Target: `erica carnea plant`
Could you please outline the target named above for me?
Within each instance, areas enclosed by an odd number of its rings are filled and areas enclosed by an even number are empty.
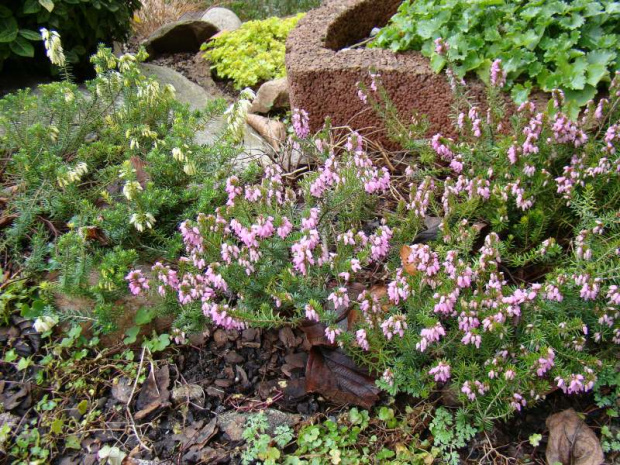
[[[437,134],[423,142],[415,124],[410,129],[410,157],[380,169],[366,151],[362,138],[354,133],[338,152],[324,132],[314,139],[306,128],[307,114],[297,109],[293,117],[300,150],[315,154],[316,170],[305,175],[299,184],[285,185],[285,177],[275,165],[267,170],[259,185],[241,186],[234,177],[227,181],[228,202],[214,212],[182,225],[186,253],[176,268],[155,264],[156,283],[149,283],[139,270],[127,277],[136,293],[152,287],[180,304],[183,312],[194,311],[227,328],[261,325],[297,324],[303,319],[324,323],[326,340],[341,346],[382,378],[377,382],[390,393],[404,392],[423,397],[438,389],[452,390],[466,410],[473,412],[479,422],[505,417],[532,405],[556,389],[574,395],[592,390],[602,366],[616,366],[620,337],[619,287],[620,247],[618,131],[619,77],[613,81],[610,97],[588,105],[579,122],[567,117],[562,92],[555,92],[551,110],[539,111],[532,103],[524,103],[509,120],[505,115],[498,92],[506,77],[500,60],[493,62],[488,110],[467,99],[463,82],[450,75],[457,96],[456,139]],[[372,73],[369,84],[360,83],[359,97],[388,117],[394,116],[378,75]],[[336,324],[345,309],[353,313],[344,323]],[[437,52],[445,52],[446,43],[436,42]]]

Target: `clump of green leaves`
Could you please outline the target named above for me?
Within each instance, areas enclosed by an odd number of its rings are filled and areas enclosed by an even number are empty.
[[[289,33],[304,15],[299,14],[293,17],[283,19],[275,17],[260,21],[250,21],[242,25],[238,30],[224,33],[208,43],[203,45],[204,57],[212,63],[212,67],[221,78],[231,79],[237,89],[254,86],[262,82],[285,76],[285,42]]]
[[[134,12],[140,5],[140,0],[7,0],[0,5],[0,71],[7,59],[34,62],[48,66],[39,32],[42,27],[58,31],[63,38],[67,60],[73,64],[88,64],[88,57],[95,52],[98,43],[103,42],[111,45],[112,41],[126,39],[130,29],[130,21]]]
[[[416,429],[430,414],[428,405],[417,410],[408,407],[404,413],[399,414],[389,407],[381,407],[372,415],[367,411],[354,408],[335,417],[331,417],[305,425],[295,434],[287,427],[278,427],[272,435],[266,434],[267,424],[264,414],[254,415],[248,420],[244,434],[247,444],[242,457],[244,465],[258,459],[266,464],[309,465],[318,465],[326,463],[352,463],[361,464],[382,463],[395,465],[432,463],[437,454],[430,451],[430,441],[420,441]],[[276,446],[283,450],[286,446],[291,450],[287,453],[282,453]]]
[[[618,53],[620,41],[620,5],[612,0],[581,0],[566,2],[556,0],[534,1],[515,0],[505,1],[486,0],[473,2],[462,0],[406,0],[401,6],[398,13],[376,39],[376,45],[396,51],[418,50],[431,59],[432,68],[438,72],[446,66],[446,57],[436,54],[434,40],[442,37],[448,45],[447,58],[456,65],[454,69],[459,78],[474,70],[485,81],[493,59],[501,59],[508,74],[508,86],[512,88],[513,97],[521,104],[533,86],[548,91],[558,88],[563,90],[569,99],[581,106],[594,97],[598,86],[609,82],[610,73],[618,69]]]
[[[433,436],[433,446],[438,449],[445,463],[457,465],[461,462],[457,450],[466,446],[476,433],[476,429],[471,425],[471,421],[467,416],[463,410],[459,410],[455,415],[445,408],[441,407],[436,410],[433,420],[430,425],[430,431]]]

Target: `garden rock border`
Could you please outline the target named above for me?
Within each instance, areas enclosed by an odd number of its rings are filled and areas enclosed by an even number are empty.
[[[330,117],[334,127],[348,126],[365,134],[374,134],[371,138],[389,147],[395,145],[387,140],[383,124],[372,109],[362,103],[357,94],[356,82],[369,83],[369,71],[373,70],[381,74],[381,81],[403,118],[410,118],[413,112],[427,115],[430,125],[428,136],[440,132],[444,135],[451,136],[455,135],[450,119],[453,101],[453,94],[445,75],[433,73],[429,60],[418,52],[412,52],[396,54],[386,49],[349,48],[368,37],[375,27],[385,25],[397,10],[401,0],[326,0],[323,6],[308,13],[290,34],[287,43],[286,65],[289,79],[291,106],[309,112],[311,131],[320,131],[326,117]],[[484,94],[484,86],[478,81],[473,84],[472,94],[477,98]]]

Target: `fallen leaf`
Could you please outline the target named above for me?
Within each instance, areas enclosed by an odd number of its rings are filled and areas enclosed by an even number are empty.
[[[358,366],[346,355],[339,349],[334,350],[322,347],[313,347],[310,352],[306,369],[306,388],[308,392],[318,393],[335,403],[356,405],[366,408],[372,407],[379,399],[379,389],[375,386],[375,381],[368,372]]]
[[[417,270],[414,264],[412,264],[409,260],[411,253],[411,249],[408,245],[403,245],[400,250],[400,255],[402,267],[405,272],[411,275],[417,274]]]
[[[573,409],[569,409],[553,415],[546,420],[546,424],[549,430],[549,439],[546,452],[546,458],[549,465],[560,463],[563,465],[601,465],[604,461],[604,455],[598,439],[595,434],[578,415]]]
[[[112,387],[111,393],[114,399],[115,399],[122,403],[126,404],[129,402],[132,390],[132,381],[126,377],[116,378]]]
[[[133,416],[137,420],[141,420],[153,412],[161,407],[165,407],[170,405],[168,401],[170,394],[168,389],[170,382],[169,369],[166,365],[154,372],[152,369],[147,379],[141,388],[140,393],[136,402],[136,409],[139,411]]]

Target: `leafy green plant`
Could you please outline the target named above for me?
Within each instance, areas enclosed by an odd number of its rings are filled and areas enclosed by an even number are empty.
[[[532,88],[536,87],[548,92],[558,88],[564,91],[568,99],[581,106],[593,98],[600,85],[607,86],[610,81],[610,74],[619,68],[618,55],[620,40],[620,8],[617,2],[609,0],[580,0],[568,2],[557,0],[536,1],[528,0],[510,0],[506,1],[486,0],[472,2],[463,0],[405,0],[388,26],[382,30],[374,44],[397,51],[418,50],[431,59],[432,68],[438,72],[446,66],[446,57],[436,53],[435,39],[442,38],[448,46],[447,57],[455,64],[454,71],[461,78],[468,72],[477,72],[482,79],[487,80],[492,60],[501,59],[508,74],[508,87],[512,87],[512,94],[519,103],[523,102]]]
[[[57,31],[63,38],[67,61],[72,64],[88,64],[88,58],[96,51],[97,45],[101,42],[111,45],[112,41],[125,39],[130,30],[130,21],[134,12],[140,5],[139,0],[7,0],[0,5],[0,71],[6,60],[37,61],[41,65],[49,66],[45,56],[43,47],[39,44],[41,40],[40,29],[45,28]]]
[[[401,465],[410,464],[419,465],[431,463],[437,455],[427,450],[431,447],[428,441],[421,441],[415,432],[416,420],[423,421],[428,415],[428,408],[419,411],[409,408],[403,413],[398,414],[388,407],[383,407],[372,415],[367,411],[354,408],[337,416],[318,420],[311,424],[303,425],[296,434],[287,427],[280,427],[275,430],[273,435],[266,434],[267,424],[264,414],[253,415],[247,420],[244,438],[247,442],[242,458],[244,464],[250,464],[257,459],[266,464],[307,465],[319,465],[327,463],[360,464],[383,463],[391,465]],[[291,452],[283,453],[285,447]]]
[[[429,428],[433,438],[433,446],[439,449],[441,456],[446,463],[453,465],[457,465],[461,463],[457,450],[465,447],[477,432],[475,428],[471,426],[471,419],[469,419],[463,410],[459,410],[454,416],[447,408],[441,407],[435,411],[434,416]]]
[[[203,45],[204,57],[211,62],[213,68],[221,78],[227,78],[233,81],[237,89],[254,86],[262,82],[276,78],[284,77],[286,73],[284,60],[285,56],[285,42],[289,33],[296,25],[303,15],[303,14],[284,19],[275,17],[260,21],[250,21],[242,25],[238,30],[224,33],[208,43]]]
[[[222,4],[230,8],[244,21],[265,19],[273,16],[284,17],[307,11],[320,5],[321,0],[226,0],[223,2],[219,1],[214,1],[215,4]]]

